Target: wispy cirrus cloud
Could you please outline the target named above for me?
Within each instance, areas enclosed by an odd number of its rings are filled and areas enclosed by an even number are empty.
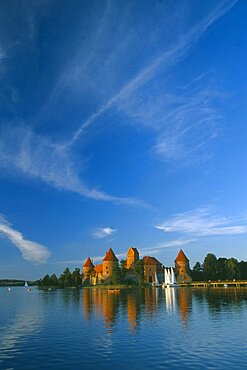
[[[160,230],[164,231],[165,233],[178,232],[188,234],[201,236],[220,235],[234,235],[247,233],[247,216],[239,217],[224,217],[213,214],[210,212],[209,208],[199,208],[194,210],[184,213],[177,214],[155,227]]]
[[[0,215],[0,234],[10,240],[11,243],[17,247],[20,251],[24,259],[35,264],[45,263],[52,253],[44,246],[33,241],[25,239],[21,232],[14,229],[6,220],[4,216]]]
[[[130,118],[130,121],[142,127],[152,130],[156,139],[154,149],[166,162],[198,154],[205,155],[205,151],[202,151],[206,144],[216,137],[218,133],[217,123],[220,118],[220,114],[214,107],[212,103],[213,97],[211,92],[204,88],[190,90],[190,94],[168,92],[157,95],[153,86],[146,86],[164,73],[167,79],[167,73],[182,60],[186,57],[199,40],[212,25],[232,8],[236,1],[231,0],[218,3],[212,10],[187,32],[175,34],[173,41],[165,49],[155,52],[153,59],[148,54],[148,59],[143,58],[144,64],[134,72],[132,76],[122,80],[121,87],[117,82],[120,78],[119,73],[114,76],[114,82],[110,71],[106,76],[114,87],[109,94],[95,98],[94,112],[73,132],[70,138],[60,142],[35,133],[27,129],[3,128],[1,133],[0,146],[0,165],[11,170],[16,170],[23,175],[39,179],[56,188],[74,192],[87,198],[115,203],[146,207],[145,203],[135,198],[116,196],[87,185],[83,179],[82,172],[78,164],[82,160],[73,154],[75,146],[89,128],[113,107],[115,113],[121,113]],[[107,61],[115,59],[109,52],[109,36],[113,37],[113,32],[109,25],[114,17],[112,11],[113,3],[108,2],[100,21],[97,32],[92,32],[88,39],[88,45],[83,44],[82,50],[78,53],[76,61],[66,66],[48,100],[47,107],[48,115],[58,111],[53,106],[57,94],[64,99],[64,94],[72,99],[73,95],[72,90],[77,86],[79,91],[83,90],[85,76],[90,68],[90,75],[95,76],[95,70],[100,70],[99,65],[102,55],[97,54],[98,44],[102,44]],[[110,49],[112,54],[118,54],[119,37],[115,39],[115,50]],[[98,86],[91,89],[87,86],[88,90],[97,96]],[[126,42],[125,55],[127,55],[131,37]],[[98,79],[92,78],[92,84],[98,85]],[[43,122],[42,114],[35,120]],[[105,92],[105,79],[103,84]],[[91,50],[87,55],[86,50]],[[202,82],[198,77],[197,82]],[[88,91],[83,92],[86,96]]]
[[[92,234],[94,238],[99,239],[107,238],[107,237],[111,236],[116,233],[117,230],[110,227],[106,227],[102,228],[98,228],[94,230]]]
[[[150,245],[149,247],[139,248],[137,248],[139,252],[141,258],[147,255],[154,256],[162,254],[163,251],[164,253],[164,249],[172,248],[176,248],[176,250],[186,245],[191,244],[197,241],[196,237],[192,239],[182,239],[170,240],[172,241],[158,243],[154,245]],[[86,256],[84,260],[68,260],[55,262],[51,262],[54,264],[63,265],[82,265],[84,264],[86,260]],[[116,257],[120,260],[122,259],[126,259],[127,255],[127,248],[124,252],[116,253]],[[101,263],[104,257],[105,256],[91,256],[92,261],[95,263]]]
[[[195,26],[188,32],[178,36],[171,47],[161,52],[159,56],[153,59],[147,66],[142,69],[131,79],[114,95],[103,104],[86,120],[82,124],[65,146],[72,146],[85,132],[94,123],[110,109],[114,107],[128,115],[137,124],[153,130],[156,136],[156,144],[154,149],[164,160],[169,161],[176,160],[186,156],[191,158],[201,156],[205,156],[204,148],[212,139],[216,138],[219,130],[218,124],[222,114],[215,109],[213,102],[216,94],[211,92],[209,88],[205,89],[202,83],[198,89],[191,90],[189,95],[181,92],[177,94],[167,92],[159,95],[155,94],[151,86],[145,91],[144,87],[162,73],[163,74],[183,60],[202,36],[209,28],[212,25],[232,8],[237,1],[221,1],[216,7]],[[201,78],[197,77],[197,84],[201,83]]]
[[[196,242],[197,240],[196,238],[193,238],[189,239],[178,239],[165,242],[161,242],[154,245],[148,246],[150,247],[140,248],[139,251],[141,256],[150,255],[158,255],[163,253],[164,251],[164,249],[173,248],[179,249],[186,245],[191,244]]]
[[[73,160],[70,152],[63,149],[44,136],[38,135],[32,131],[25,128],[15,128],[11,127],[5,127],[0,130],[0,166],[9,170],[14,170],[23,175],[38,179],[58,189],[74,192],[87,198],[92,199],[136,206],[141,206],[146,207],[145,203],[134,198],[122,197],[113,196],[94,188],[90,188],[84,184],[79,175],[78,168]]]

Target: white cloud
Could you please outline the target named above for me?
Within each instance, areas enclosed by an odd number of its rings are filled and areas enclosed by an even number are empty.
[[[38,135],[31,131],[23,128],[6,127],[0,131],[0,167],[16,171],[27,176],[39,179],[56,188],[74,192],[88,198],[122,204],[137,206],[146,206],[143,202],[133,198],[113,196],[97,189],[87,187],[81,180],[78,173],[79,169],[75,165],[72,159],[69,151],[51,142],[48,138]]]
[[[12,228],[6,221],[2,215],[0,218],[0,234],[1,234],[10,240],[12,244],[16,246],[20,251],[24,259],[30,262],[35,263],[45,263],[52,253],[46,248],[42,245],[32,241],[27,240],[23,237],[22,233]]]
[[[198,91],[192,91],[190,96],[181,93],[177,95],[171,94],[162,94],[158,97],[153,93],[152,89],[145,89],[150,92],[143,91],[142,87],[158,76],[162,72],[166,72],[172,67],[185,58],[187,54],[209,28],[213,24],[230,10],[237,1],[225,1],[217,4],[215,8],[195,26],[188,32],[175,39],[172,47],[165,50],[148,65],[142,69],[130,80],[114,95],[88,118],[73,135],[71,140],[65,144],[69,146],[74,144],[81,137],[84,132],[112,107],[122,111],[130,117],[131,121],[151,129],[155,132],[156,138],[155,152],[159,154],[167,162],[187,157],[198,160],[207,158],[204,148],[206,144],[216,137],[218,133],[218,123],[221,116],[219,112],[214,109],[212,102],[215,96],[208,89],[202,88]],[[196,80],[199,85],[201,82],[201,77]]]
[[[189,32],[185,33],[178,39],[174,39],[174,45],[163,51],[124,85],[117,93],[109,94],[104,103],[99,106],[99,100],[96,99],[98,108],[90,117],[83,122],[68,141],[63,144],[55,143],[48,138],[36,134],[30,130],[5,126],[0,133],[0,166],[8,169],[13,172],[18,172],[24,175],[39,179],[56,188],[74,192],[86,198],[130,205],[148,207],[145,203],[135,198],[115,196],[98,189],[89,187],[81,178],[80,170],[71,154],[73,147],[88,128],[112,107],[137,120],[139,125],[151,128],[157,137],[155,151],[166,160],[172,160],[196,153],[209,141],[217,135],[217,127],[214,122],[218,120],[219,115],[210,104],[204,103],[212,96],[204,89],[198,94],[194,91],[188,96],[167,94],[160,95],[160,100],[152,98],[152,93],[150,89],[150,95],[145,97],[142,91],[138,99],[138,94],[143,87],[161,72],[166,71],[184,58],[210,26],[232,8],[236,1],[225,1],[220,3]],[[70,65],[65,71],[53,93],[62,90],[74,74],[75,80],[81,81],[77,76],[84,76],[89,65],[95,60],[94,55],[97,51],[98,43],[109,24],[108,18],[111,13],[111,5],[110,1],[105,10],[97,32],[92,34],[94,48],[85,60],[79,52],[77,62]],[[50,112],[52,103],[48,103],[48,112]],[[4,55],[0,48],[0,57]],[[63,76],[69,76],[65,82]],[[85,44],[81,51],[85,52]],[[140,96],[144,96],[141,104]],[[112,80],[110,74],[107,79]],[[74,79],[70,86],[74,86]]]
[[[116,229],[114,229],[110,227],[106,227],[102,228],[97,228],[97,229],[93,231],[93,237],[97,239],[102,239],[110,236],[114,234],[115,232],[116,234]]]
[[[197,241],[198,240],[194,238],[192,239],[179,239],[166,242],[162,242],[149,247],[141,248],[139,250],[141,256],[150,255],[152,256],[153,255],[161,254],[164,250],[165,249],[170,248],[174,248],[178,249],[182,248],[185,245],[191,244]]]
[[[172,218],[168,219],[161,224],[154,227],[167,233],[178,232],[203,236],[214,235],[234,235],[247,233],[247,221],[246,217],[239,218],[235,217],[224,217],[218,216],[214,214],[210,214],[209,208],[200,208],[185,213],[181,213],[173,216]]]

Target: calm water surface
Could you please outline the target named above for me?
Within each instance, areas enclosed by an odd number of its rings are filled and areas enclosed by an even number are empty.
[[[121,290],[120,294],[110,293],[106,290],[92,289],[74,290],[40,291],[34,288],[29,292],[24,288],[11,288],[11,292],[4,288],[0,288],[0,369],[130,369],[238,369],[246,369],[247,359],[247,289],[235,289],[231,288],[202,290],[186,288],[155,289],[151,288]]]

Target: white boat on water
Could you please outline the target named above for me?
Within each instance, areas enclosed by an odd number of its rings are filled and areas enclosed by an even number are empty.
[[[26,280],[24,287],[25,286],[27,289],[29,286],[27,282]]]

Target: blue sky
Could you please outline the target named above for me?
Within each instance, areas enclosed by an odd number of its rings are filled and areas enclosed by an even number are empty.
[[[143,255],[154,255],[167,266],[172,264],[179,249],[183,248],[192,265],[210,252],[223,256],[246,260],[247,237],[246,158],[247,116],[246,95],[247,77],[246,62],[247,38],[246,27],[247,5],[245,1],[103,1],[2,1],[0,5],[0,215],[0,277],[35,279],[52,272],[61,273],[66,266],[73,269],[90,255],[98,262],[110,245],[121,258],[131,244],[137,247]]]

